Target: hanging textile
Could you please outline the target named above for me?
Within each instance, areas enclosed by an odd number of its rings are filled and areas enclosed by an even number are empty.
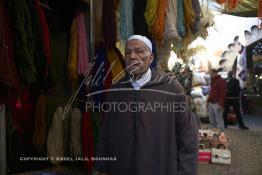
[[[89,57],[89,50],[88,41],[89,39],[86,25],[86,21],[85,14],[83,10],[78,9],[76,13],[77,32],[77,46],[78,52],[77,57],[78,55],[77,71],[79,75],[85,76],[86,73],[88,69]]]
[[[82,135],[81,130],[82,118],[82,114],[80,110],[81,109],[75,108],[72,109],[71,118],[71,124],[70,128],[71,134],[70,138],[71,138],[70,144],[70,148],[71,156],[74,157],[81,157],[82,155]]]
[[[148,26],[149,31],[151,31],[151,29],[153,25],[156,18],[158,4],[158,0],[147,0],[147,2],[145,12],[145,19]]]
[[[27,128],[28,129],[31,131],[33,128],[33,118],[35,106],[34,107],[34,102],[31,96],[29,88],[23,88],[21,91],[19,100],[16,104],[12,119],[13,119],[14,125],[18,132],[20,137],[22,138],[22,136]]]
[[[111,48],[107,50],[107,58],[110,64],[110,68],[109,69],[111,70],[112,74],[112,83],[116,83],[119,80],[124,77],[124,70],[120,60],[122,58],[119,58],[117,54],[114,50],[115,49]]]
[[[94,152],[96,152],[97,145],[99,140],[99,133],[101,122],[101,115],[103,114],[99,113],[101,114],[94,112],[92,112],[91,115],[93,132],[94,144]]]
[[[148,27],[145,21],[145,15],[144,15],[147,2],[147,0],[134,0],[134,4],[133,21],[133,26],[134,34],[137,34],[147,36],[148,34]]]
[[[116,18],[115,9],[114,0],[103,0],[102,18],[102,30],[103,38],[105,43],[108,48],[111,47],[115,46],[116,40]]]
[[[157,40],[158,41],[162,41],[163,39],[165,23],[165,14],[167,13],[165,13],[167,9],[167,0],[159,0],[158,2],[158,6],[157,13],[154,23],[152,27],[151,33],[152,33],[153,38]]]
[[[103,0],[94,0],[96,1],[92,1],[94,2],[94,7],[95,5],[96,9],[94,12],[95,20],[94,19],[95,25],[95,30],[96,28],[95,35],[95,43],[98,42],[102,41],[102,27],[101,29],[102,25],[102,12]]]
[[[47,96],[42,94],[41,94],[38,99],[36,105],[34,121],[34,126],[32,142],[35,147],[40,151],[43,151],[46,144],[47,135],[46,126],[46,114]]]
[[[193,34],[197,33],[200,29],[200,25],[201,13],[201,9],[200,5],[199,0],[192,0],[192,7],[194,12],[195,18],[194,22],[191,27],[191,30]]]
[[[3,0],[0,0],[0,50],[0,84],[9,87],[16,90],[16,92],[19,88],[19,82],[18,75],[16,71],[16,68],[13,55],[13,50],[12,35],[11,30],[12,32],[9,15],[7,12],[5,4]]]
[[[53,116],[52,124],[48,134],[47,141],[47,154],[50,159],[51,163],[58,165],[61,161],[56,159],[58,157],[64,157],[63,146],[63,134],[62,123],[63,109],[62,107],[58,107]]]
[[[178,35],[179,33],[180,37],[184,37],[186,32],[185,30],[184,21],[183,23],[184,17],[184,0],[177,0],[177,21]]]
[[[189,44],[193,41],[194,37],[192,34],[191,27],[192,27],[195,20],[195,17],[194,12],[192,8],[192,1],[190,0],[184,0],[184,22],[186,30],[186,33],[183,39],[183,47],[187,48]]]
[[[12,2],[13,12],[12,16],[13,18],[14,30],[15,28],[14,36],[14,40],[16,41],[14,45],[14,56],[20,77],[21,77],[21,81],[26,85],[30,83],[35,83],[37,74],[36,72],[33,53],[33,42],[32,38],[34,38],[32,30],[32,26],[31,17],[30,11],[25,0],[13,0]]]
[[[37,0],[35,1],[38,14],[40,22],[42,28],[41,29],[42,33],[42,37],[44,44],[44,48],[46,57],[48,64],[51,64],[51,55],[50,38],[49,29],[46,18],[45,13],[41,5],[40,6],[40,2],[41,1]]]
[[[180,38],[177,31],[177,13],[176,0],[167,0],[167,5],[166,18],[165,23],[164,36],[164,40],[167,41],[178,39]]]
[[[34,59],[34,63],[37,73],[37,82],[41,87],[41,81],[42,81],[47,77],[48,71],[48,61],[45,52],[44,45],[44,41],[42,35],[42,29],[40,20],[40,16],[38,14],[38,10],[35,1],[29,1],[28,0],[27,5],[30,10],[31,19],[32,35],[34,36],[32,39],[33,46],[32,50]]]
[[[236,8],[237,5],[239,0],[229,0],[227,1],[229,9],[232,10],[232,9]]]
[[[127,40],[133,33],[133,13],[134,1],[132,0],[121,0],[120,5],[120,39],[124,41],[128,41]]]
[[[82,127],[82,143],[83,157],[89,159],[89,161],[85,161],[85,166],[88,172],[91,172],[92,170],[93,165],[93,161],[91,161],[91,158],[94,157],[94,138],[92,126],[91,121],[91,116],[90,112],[86,112],[83,114]]]
[[[258,16],[260,19],[261,21],[262,19],[262,0],[259,0],[258,7]]]
[[[73,19],[73,21],[71,27],[71,31],[70,36],[71,36],[70,40],[70,44],[68,60],[68,64],[67,69],[68,67],[68,72],[69,78],[72,86],[73,92],[77,87],[78,82],[77,65],[77,38],[76,23],[76,19]]]
[[[95,62],[94,66],[92,70],[92,74],[93,78],[92,82],[90,82],[92,86],[91,89],[92,92],[101,92],[92,96],[92,100],[94,101],[95,105],[99,105],[99,103],[101,103],[105,101],[105,93],[102,92],[102,91],[106,89],[105,84],[106,79],[108,79],[111,73],[107,66],[108,62],[107,57],[107,52],[105,46],[102,42],[98,43],[97,43],[95,47]]]

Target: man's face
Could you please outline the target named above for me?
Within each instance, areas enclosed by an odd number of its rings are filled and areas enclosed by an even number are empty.
[[[140,75],[147,71],[148,68],[153,59],[153,55],[150,51],[146,44],[142,41],[135,39],[128,41],[125,48],[125,54],[124,58],[128,73],[135,76]]]

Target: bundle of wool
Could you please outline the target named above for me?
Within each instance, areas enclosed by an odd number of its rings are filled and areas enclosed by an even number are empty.
[[[54,114],[52,124],[48,134],[47,141],[47,154],[50,159],[51,163],[56,164],[56,165],[61,163],[62,160],[58,158],[65,156],[64,155],[63,148],[63,137],[62,124],[63,108],[59,106]]]
[[[79,108],[74,108],[72,109],[71,118],[71,128],[70,126],[71,134],[70,148],[71,150],[71,156],[76,157],[78,157],[82,156],[82,133],[81,135],[82,114]]]

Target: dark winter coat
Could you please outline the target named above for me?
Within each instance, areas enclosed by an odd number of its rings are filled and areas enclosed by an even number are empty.
[[[99,144],[97,150],[96,158],[107,157],[112,159],[107,161],[99,160],[95,161],[95,169],[101,172],[107,172],[111,175],[196,175],[198,167],[198,132],[195,118],[193,118],[187,104],[181,85],[173,78],[168,76],[164,73],[156,72],[152,72],[152,80],[139,90],[134,90],[129,81],[128,76],[113,86],[108,94],[107,103],[115,102],[121,104],[114,111],[113,106],[110,111],[105,113]],[[124,103],[131,106],[126,112]],[[160,109],[159,104],[163,106]]]

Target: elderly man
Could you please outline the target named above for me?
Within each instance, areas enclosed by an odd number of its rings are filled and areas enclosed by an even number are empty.
[[[179,83],[172,77],[167,76],[164,72],[153,71],[149,68],[154,56],[152,53],[152,45],[149,39],[143,36],[137,35],[133,35],[128,40],[125,49],[125,55],[124,57],[127,69],[127,76],[112,86],[108,93],[106,104],[109,106],[105,112],[101,134],[97,150],[95,168],[102,175],[185,175],[196,175],[198,164],[198,132],[195,118],[192,117],[191,112],[186,101],[183,89]]]

